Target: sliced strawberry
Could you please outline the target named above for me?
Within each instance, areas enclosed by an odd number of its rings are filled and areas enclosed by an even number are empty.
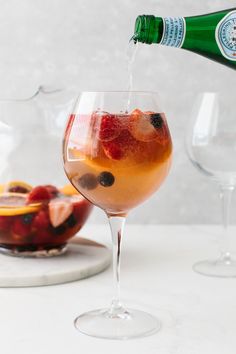
[[[101,141],[110,141],[116,138],[120,134],[121,128],[120,120],[118,119],[116,115],[114,115],[106,113],[107,114],[102,115],[100,119],[101,119],[100,123],[99,138]]]
[[[17,216],[19,217],[15,217],[13,223],[12,228],[12,232],[17,235],[24,237],[28,236],[30,234],[31,230],[31,224],[25,224],[21,216]]]
[[[0,216],[0,231],[7,231],[10,227],[11,222],[12,218],[8,216]]]
[[[157,137],[156,129],[154,127],[151,123],[150,118],[150,114],[146,114],[139,110],[140,109],[136,109],[131,113],[130,118],[130,131],[133,137],[137,140],[143,142],[149,142],[156,139]]]
[[[43,230],[47,229],[50,225],[50,221],[48,211],[46,210],[40,210],[35,217],[32,224],[32,228],[34,228],[40,231]]]
[[[57,197],[57,196],[59,192],[59,191],[55,186],[51,185],[45,185],[45,187],[48,191],[50,195],[51,199]]]
[[[110,141],[112,142],[104,142],[103,145],[104,151],[106,155],[109,159],[120,160],[124,156],[124,152],[121,146],[114,141]]]
[[[110,142],[103,142],[103,145],[104,151],[107,157],[111,159],[118,160],[119,160],[126,157],[128,153],[132,152],[134,150],[137,143],[136,141],[133,137],[128,130],[122,130],[120,134],[117,138]]]
[[[73,210],[73,206],[70,200],[65,198],[65,199],[58,198],[53,200],[49,203],[49,216],[51,224],[55,227],[59,226],[60,225],[69,217]]]
[[[33,188],[31,192],[29,193],[27,201],[29,202],[27,203],[40,202],[45,202],[49,201],[51,197],[49,192],[47,188],[44,186],[38,186],[34,188]]]

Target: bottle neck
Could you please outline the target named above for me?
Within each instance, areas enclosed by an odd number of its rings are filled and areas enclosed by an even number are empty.
[[[184,41],[186,29],[185,19],[182,17],[157,17],[150,15],[143,15],[137,17],[135,25],[135,33],[133,39],[139,42],[146,43],[146,44],[159,43],[163,45],[177,47],[181,47]]]

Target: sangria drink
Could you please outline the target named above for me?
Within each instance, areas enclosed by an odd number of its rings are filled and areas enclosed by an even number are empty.
[[[171,159],[172,144],[164,113],[147,111],[143,113],[140,109],[136,109],[126,114],[117,114],[100,111],[93,112],[91,116],[81,115],[71,115],[69,122],[65,142],[67,146],[65,154],[65,170],[69,179],[74,186],[94,204],[114,215],[124,214],[142,202],[157,190],[168,173]],[[79,146],[69,137],[87,125],[89,126],[86,145]]]
[[[13,255],[36,256],[51,256],[61,254],[66,250],[66,244],[69,238],[75,235],[82,227],[91,211],[92,205],[70,185],[59,189],[52,185],[43,185],[34,187],[22,181],[13,181],[4,185],[0,185],[0,251],[6,253]]]
[[[158,105],[156,95],[151,93],[132,92],[85,92],[80,95],[72,113],[68,119],[63,142],[64,166],[67,176],[75,188],[92,203],[104,210],[108,217],[112,234],[113,254],[114,296],[110,308],[91,311],[81,315],[75,320],[75,326],[83,333],[102,338],[123,339],[151,334],[160,328],[160,322],[153,316],[145,312],[134,309],[126,309],[121,303],[119,294],[120,262],[121,242],[125,219],[128,212],[151,196],[160,186],[166,177],[170,168],[172,152],[172,142],[165,115]]]

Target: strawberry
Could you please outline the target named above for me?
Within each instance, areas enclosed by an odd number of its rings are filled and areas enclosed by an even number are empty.
[[[109,159],[120,160],[124,155],[124,153],[121,146],[115,142],[113,141],[104,143],[103,144],[104,151],[106,155]]]
[[[58,198],[53,200],[49,203],[49,215],[50,221],[54,228],[60,225],[69,217],[73,210],[73,206],[70,200],[68,200],[68,198],[63,199]]]
[[[25,237],[29,235],[31,231],[31,224],[25,223],[21,216],[15,217],[13,224],[11,229],[13,233],[19,236]]]
[[[116,115],[105,113],[105,114],[101,116],[100,128],[99,133],[99,139],[102,141],[110,141],[114,139],[120,134],[121,126],[120,122]]]
[[[51,185],[45,185],[44,187],[47,189],[50,195],[50,197],[51,199],[57,197],[57,196],[59,192],[59,191],[55,186]]]
[[[28,203],[41,202],[47,202],[50,200],[51,196],[46,186],[38,186],[34,188],[33,188],[29,194],[27,199]]]
[[[10,227],[10,225],[12,218],[8,216],[0,216],[0,231],[7,231]]]
[[[151,115],[150,114],[146,114],[139,110],[140,109],[136,109],[131,113],[130,118],[130,131],[133,137],[137,140],[143,142],[149,142],[155,140],[157,137],[157,133],[155,128],[152,124],[150,119]]]
[[[48,211],[43,209],[38,212],[33,221],[32,226],[33,228],[39,230],[39,233],[42,230],[46,230],[50,225],[50,221]]]
[[[136,143],[135,139],[132,136],[128,130],[122,130],[120,134],[117,138],[112,141],[108,142],[103,142],[103,148],[105,153],[108,158],[116,160],[119,160],[126,157],[127,154],[131,151],[135,149]]]

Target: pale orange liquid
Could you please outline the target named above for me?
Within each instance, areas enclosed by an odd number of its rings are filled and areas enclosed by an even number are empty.
[[[90,139],[86,148],[70,148],[68,142],[69,133],[65,138],[64,151],[65,171],[72,184],[90,201],[103,209],[107,212],[114,215],[125,214],[130,210],[150,197],[160,186],[168,174],[171,162],[172,150],[172,144],[170,134],[167,125],[165,127],[165,136],[162,142],[158,139],[146,142],[136,140],[127,129],[123,134],[127,139],[123,139],[121,146],[125,148],[125,154],[119,159],[113,159],[108,157],[104,151],[103,144],[98,140],[94,139]],[[105,187],[98,183],[95,188],[89,189],[82,187],[79,181],[81,177],[88,173],[97,176],[104,171],[111,172],[114,177],[114,182],[111,186]],[[93,146],[91,150],[91,143]]]

